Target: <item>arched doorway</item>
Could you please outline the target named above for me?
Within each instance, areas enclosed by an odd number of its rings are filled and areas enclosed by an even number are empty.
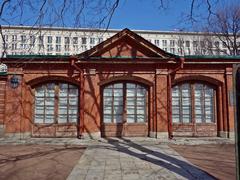
[[[134,82],[121,82],[113,82],[110,84],[105,85],[102,89],[102,115],[101,132],[102,136],[115,136],[119,137],[124,136],[148,136],[148,100],[148,88],[141,84]]]

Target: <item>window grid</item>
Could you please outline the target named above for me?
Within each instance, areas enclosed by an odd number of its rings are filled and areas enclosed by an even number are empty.
[[[215,121],[215,94],[214,89],[213,89],[207,85],[203,84],[193,83],[194,84],[186,84],[178,85],[172,88],[172,119],[173,123],[214,123]],[[189,97],[184,97],[183,93],[184,87],[187,85],[189,90],[188,96],[189,94]],[[188,114],[189,116],[189,121],[186,121],[186,118]],[[184,108],[186,112],[187,107],[189,113],[184,113]],[[188,99],[188,103],[186,103],[187,101],[186,100]]]
[[[103,114],[104,122],[107,123],[120,123],[124,122],[133,123],[142,122],[146,122],[147,112],[146,108],[147,104],[146,95],[147,92],[145,88],[139,85],[131,83],[117,83],[108,86],[104,88],[103,93],[103,104],[104,110],[103,108],[104,113]],[[114,91],[118,91],[120,90],[121,91],[120,96],[116,96],[114,92]],[[141,90],[144,92],[142,97],[138,95],[138,91],[142,91]],[[130,97],[128,94],[129,90],[134,92]],[[128,88],[128,86],[133,86],[132,88]],[[116,108],[119,111],[115,112]],[[115,102],[119,102],[117,103],[115,105]],[[118,98],[118,101],[115,100]],[[141,113],[139,112],[144,111]],[[117,117],[118,119],[115,118]]]
[[[72,85],[65,83],[50,83],[37,87],[35,90],[35,123],[41,123],[45,124],[50,123],[70,123],[77,122],[78,114],[78,88]],[[64,84],[67,88],[66,89],[66,104],[63,105],[65,106],[61,106],[61,99],[62,97],[60,93],[60,86],[63,86]],[[62,113],[61,111],[61,107],[65,107],[67,111],[66,112],[68,113]],[[61,115],[65,116],[65,120],[61,120],[60,117]],[[71,97],[74,103],[75,104],[71,104],[70,101]],[[74,92],[70,98],[70,91]],[[73,111],[73,113],[70,113],[71,108]],[[40,106],[39,104],[40,101]]]

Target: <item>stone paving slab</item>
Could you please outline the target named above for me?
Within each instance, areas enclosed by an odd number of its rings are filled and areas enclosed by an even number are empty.
[[[178,179],[204,179],[208,180],[215,179],[209,175],[196,167],[189,162],[172,149],[166,144],[160,144],[144,145],[138,142],[132,141],[128,139],[122,139],[116,140],[108,139],[108,141],[100,143],[94,146],[89,146],[79,161],[70,174],[67,179],[70,180],[77,180],[81,179],[88,180],[101,180],[105,179],[118,180],[132,180],[137,179],[146,180],[165,179],[169,179],[173,180]]]

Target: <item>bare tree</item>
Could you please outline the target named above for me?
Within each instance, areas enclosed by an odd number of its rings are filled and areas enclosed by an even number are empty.
[[[3,0],[0,4],[0,24],[12,25],[29,25],[34,27],[38,27],[40,32],[42,26],[81,27],[100,28],[104,28],[107,30],[109,27],[114,14],[120,5],[125,0],[119,1],[121,0],[40,0],[36,1],[28,0]],[[202,15],[206,14],[208,19],[210,18],[219,2],[219,0],[190,0],[188,5],[189,11],[184,14],[187,19],[192,22],[196,22],[200,19],[202,19]],[[171,5],[175,5],[174,3],[179,0],[155,0],[155,2],[160,9],[170,9]],[[2,37],[3,41],[3,49],[2,57],[6,54],[7,47],[3,35],[2,29],[0,25],[0,33]],[[207,13],[202,13],[203,9],[205,9]]]
[[[240,55],[240,5],[239,3],[235,3],[228,6],[217,9],[216,13],[209,19],[209,23],[207,27],[206,28],[206,32],[208,32],[208,38],[207,38],[209,42],[212,42],[213,46],[213,48],[217,51],[222,52],[222,54],[231,55],[235,56],[236,55]]]

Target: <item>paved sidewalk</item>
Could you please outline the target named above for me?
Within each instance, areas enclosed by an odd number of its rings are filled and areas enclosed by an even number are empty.
[[[144,179],[148,180],[163,179],[205,179],[203,180],[214,179],[212,177],[196,167],[189,162],[172,149],[166,144],[157,144],[151,143],[145,146],[144,141],[135,142],[130,139],[111,138],[99,143],[89,146],[81,158],[68,177],[67,180],[102,180],[100,179],[108,180],[125,180]]]

